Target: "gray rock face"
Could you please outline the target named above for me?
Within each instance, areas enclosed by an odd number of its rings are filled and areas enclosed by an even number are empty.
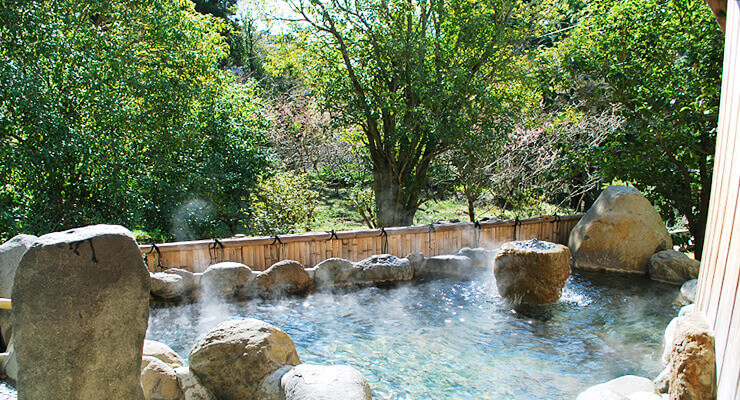
[[[30,248],[38,237],[30,235],[19,235],[0,245],[0,297],[5,298],[12,298],[12,288],[18,264],[28,248]],[[0,352],[5,351],[5,346],[9,344],[12,333],[12,316],[10,310],[0,309]]]
[[[474,267],[471,259],[467,257],[458,255],[440,255],[426,258],[420,269],[416,273],[416,278],[447,276],[472,277],[481,272],[480,269]]]
[[[215,400],[214,396],[202,385],[200,381],[187,366],[184,366],[173,369],[180,383],[181,396],[181,400]]]
[[[254,281],[254,286],[261,295],[274,296],[279,296],[285,294],[299,294],[304,293],[310,288],[310,281],[309,276],[303,265],[296,261],[290,260],[285,260],[275,264],[257,276]]]
[[[289,371],[281,378],[281,384],[286,400],[368,400],[372,398],[369,383],[361,373],[352,367],[341,365],[326,366],[305,364],[300,364]]]
[[[560,298],[563,286],[570,274],[570,252],[568,248],[562,245],[548,242],[532,241],[520,242],[522,241],[504,243],[496,254],[494,265],[494,274],[500,295],[518,302],[529,304],[541,304],[555,302]]]
[[[0,246],[0,297],[8,298],[12,298],[12,288],[18,265],[23,256],[26,252],[38,238],[32,235],[17,235]]]
[[[238,293],[240,289],[247,285],[252,275],[252,270],[244,264],[233,262],[222,262],[208,267],[203,273],[200,280],[200,288],[206,294],[210,294],[222,296],[232,296]]]
[[[97,225],[41,236],[22,258],[16,276],[13,292],[14,345],[19,367],[18,376],[18,400],[106,399],[112,396],[123,399],[144,399],[140,378],[142,351],[148,322],[150,282],[149,274],[133,236],[127,229],[119,226]]]
[[[217,399],[254,400],[261,399],[260,394],[262,381],[276,371],[286,365],[296,365],[300,363],[293,341],[285,332],[265,322],[254,319],[225,321],[197,341],[190,353],[190,368],[203,384]]]
[[[636,188],[612,185],[606,188],[594,204],[571,231],[568,245],[573,257],[573,267],[577,268],[606,270],[625,273],[643,274],[647,273],[648,260],[655,253],[672,247],[672,240],[659,214],[646,198]]]
[[[414,271],[406,257],[402,259],[392,255],[376,255],[356,263],[344,259],[334,258],[323,261],[315,267],[314,280],[316,288],[339,288],[351,286],[365,286],[390,282],[405,281],[413,279]]]
[[[677,325],[669,365],[670,370],[669,387],[670,399],[683,399],[708,400],[716,398],[716,386],[715,339],[714,334],[706,321],[700,313],[692,313],[679,321]]]
[[[688,258],[685,254],[674,250],[664,250],[654,254],[649,258],[648,269],[650,278],[657,281],[676,285],[680,285],[689,280],[698,278],[700,262],[696,260]]]
[[[200,276],[201,274],[196,274],[190,271],[184,269],[178,268],[166,269],[168,270],[163,271],[164,273],[177,275],[182,277],[183,279],[186,293],[189,293],[196,289],[199,283]]]
[[[339,258],[331,258],[321,262],[314,267],[314,283],[317,288],[334,288],[348,286],[352,285],[351,277],[360,270],[354,263],[348,260]]]
[[[380,255],[375,255],[356,263],[356,266],[360,269],[360,273],[354,276],[355,282],[361,285],[369,285],[389,282],[406,281],[413,278],[413,270],[408,261],[389,254],[384,254]]]
[[[151,294],[156,297],[164,299],[175,299],[183,297],[187,294],[187,282],[182,276],[163,272],[151,273]]]
[[[694,303],[696,300],[696,295],[698,283],[698,279],[693,279],[684,283],[681,287],[680,291],[682,298],[691,303]]]
[[[405,258],[409,263],[411,267],[414,272],[414,277],[420,271],[423,264],[425,260],[425,256],[420,252],[409,253]]]
[[[477,268],[490,270],[492,268],[493,262],[495,255],[495,251],[490,251],[480,247],[474,248],[464,247],[455,254],[466,257],[471,258],[473,267]]]
[[[638,393],[644,393],[656,395],[660,398],[659,394],[652,380],[631,375],[627,375],[612,380],[589,388],[577,396],[576,400],[619,400],[632,399],[631,395]]]

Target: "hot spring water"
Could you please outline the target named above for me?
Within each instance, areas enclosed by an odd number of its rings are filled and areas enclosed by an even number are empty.
[[[401,285],[391,288],[366,288],[341,294],[316,293],[299,298],[234,302],[200,302],[176,306],[160,305],[152,307],[147,338],[164,342],[185,358],[197,339],[224,320],[250,317],[264,320],[286,331],[293,339],[302,362],[322,364],[349,364],[360,370],[369,379],[375,399],[573,399],[586,388],[628,373],[652,378],[661,371],[660,356],[663,330],[679,308],[675,303],[679,288],[653,282],[643,278],[575,272],[566,284],[561,300],[554,305],[518,311],[498,295],[494,281],[463,282],[444,280]]]

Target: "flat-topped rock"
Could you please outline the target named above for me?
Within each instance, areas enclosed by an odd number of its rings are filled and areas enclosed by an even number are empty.
[[[27,250],[19,265],[13,288],[14,345],[18,363],[18,400],[32,400],[105,399],[113,397],[124,399],[144,399],[140,378],[142,351],[148,322],[150,282],[149,274],[131,232],[121,226],[97,225],[40,236],[32,247]]]
[[[499,293],[505,297],[521,303],[530,304],[539,304],[555,302],[560,298],[563,287],[570,274],[570,251],[566,246],[542,241],[532,240],[508,242],[502,245],[496,254],[494,262],[494,274]]]

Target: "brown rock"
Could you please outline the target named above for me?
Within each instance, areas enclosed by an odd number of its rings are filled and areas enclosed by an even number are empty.
[[[300,361],[291,338],[283,331],[265,322],[254,319],[227,321],[222,323],[196,342],[189,355],[190,368],[206,388],[210,390],[217,399],[250,400],[259,398],[261,382],[274,372],[286,365],[299,365]]]
[[[677,285],[681,285],[686,282],[693,279],[697,279],[700,267],[700,262],[696,260],[688,258],[685,254],[674,250],[664,250],[654,254],[649,258],[648,269],[650,278],[657,281]]]
[[[157,358],[162,361],[173,369],[184,366],[186,365],[185,361],[173,350],[170,347],[163,343],[151,340],[145,340],[143,351],[143,356],[151,356]]]
[[[494,274],[499,293],[503,296],[525,304],[539,304],[555,302],[560,298],[563,286],[570,274],[570,252],[568,248],[562,245],[534,240],[524,242],[520,241],[504,243],[496,254],[494,262]]]
[[[200,278],[201,290],[206,294],[224,296],[231,296],[237,294],[241,288],[247,285],[252,275],[252,270],[247,266],[243,264],[234,262],[222,262],[208,267],[203,273]]]
[[[645,274],[649,258],[655,253],[672,247],[672,240],[659,214],[646,198],[636,188],[614,185],[606,188],[594,204],[571,231],[568,245],[572,253],[574,268],[597,269],[626,273]]]
[[[275,264],[257,276],[254,281],[254,286],[261,294],[270,296],[274,295],[289,294],[298,294],[306,292],[309,288],[310,284],[309,276],[303,265],[296,261],[290,260],[285,260]]]
[[[669,389],[670,400],[710,400],[716,398],[716,371],[714,347],[715,343],[714,333],[700,312],[694,312],[679,321],[675,332],[673,349],[671,353],[669,367],[671,371]]]
[[[146,400],[179,400],[181,392],[177,376],[174,369],[156,357],[144,355],[142,359],[141,370],[141,382]]]

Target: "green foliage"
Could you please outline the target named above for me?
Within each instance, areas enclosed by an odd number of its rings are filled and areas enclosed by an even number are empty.
[[[427,176],[434,158],[477,135],[491,141],[512,124],[514,112],[519,107],[505,84],[522,78],[516,60],[526,53],[526,39],[542,27],[534,22],[538,10],[526,3],[515,1],[488,2],[472,0],[434,1],[368,1],[350,3],[335,1],[294,2],[295,10],[303,18],[305,30],[293,39],[305,46],[299,61],[308,80],[329,110],[345,124],[360,127],[363,134],[360,140],[367,149],[372,168],[378,226],[409,225],[415,212],[426,199]]]
[[[259,120],[252,87],[235,85],[233,80],[215,67],[226,51],[219,33],[222,26],[218,20],[196,14],[190,1],[51,1],[4,1],[0,10],[0,54],[5,61],[0,66],[0,199],[4,211],[0,221],[0,236],[7,237],[19,232],[41,233],[94,223],[119,223],[134,229],[169,232],[179,207],[196,197],[211,204],[215,215],[231,228],[242,213],[243,203],[267,164],[266,156],[259,148],[262,126]]]
[[[676,208],[686,219],[699,248],[702,243],[710,190],[719,101],[723,38],[704,0],[672,1],[603,0],[591,2],[585,10],[580,24],[555,52],[557,68],[549,74],[550,81],[572,105],[586,99],[591,114],[612,106],[625,122],[605,143],[589,152],[591,159],[607,181],[616,178],[632,182],[663,208],[663,217],[670,218]]]
[[[281,234],[301,232],[309,230],[313,219],[313,214],[318,198],[318,193],[314,190],[307,174],[298,173],[290,171],[283,171],[263,180],[259,184],[257,189],[253,194],[253,208],[252,231],[259,234]]]

